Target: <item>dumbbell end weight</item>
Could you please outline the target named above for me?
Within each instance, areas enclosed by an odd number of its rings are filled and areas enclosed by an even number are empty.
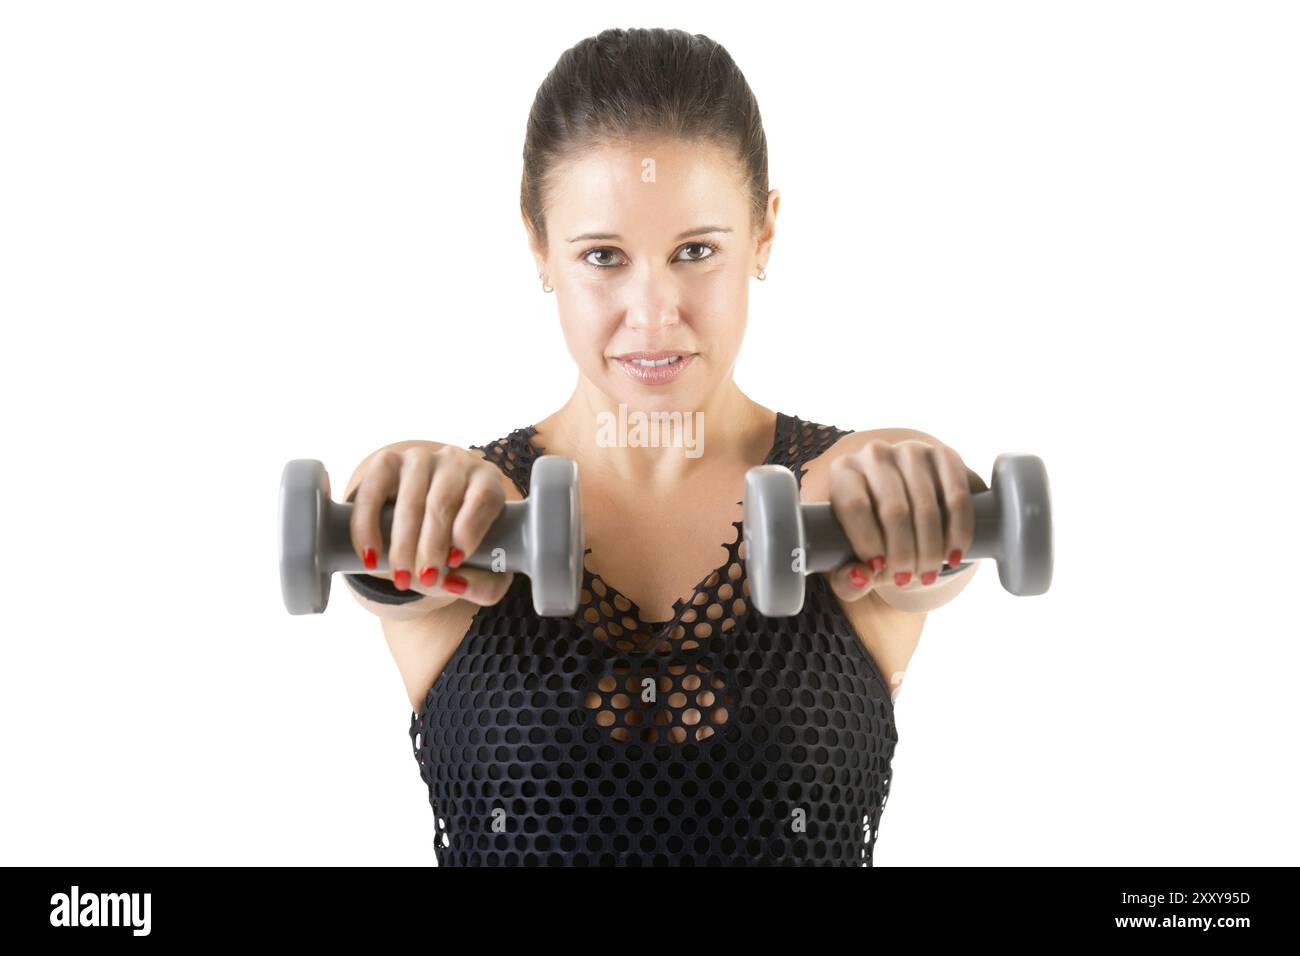
[[[325,519],[325,507],[329,501],[328,479],[322,462],[310,459],[298,459],[287,462],[282,472],[279,507],[280,573],[283,601],[290,614],[321,613],[327,605],[330,591],[330,571],[322,569],[320,558],[325,552],[321,534]]]
[[[791,469],[778,465],[760,465],[746,472],[743,511],[746,575],[751,583],[750,598],[757,610],[766,617],[796,615],[803,606],[806,570],[795,570],[805,538],[797,482]]]
[[[558,455],[541,455],[532,463],[526,519],[519,530],[535,611],[542,616],[570,617],[577,612],[583,578],[583,528],[580,487],[576,460]]]
[[[996,557],[1000,582],[1007,591],[1018,596],[1037,596],[1049,591],[1053,573],[1053,540],[1051,516],[1050,485],[1043,460],[1035,455],[1004,453],[995,460],[990,491],[973,496],[976,509],[976,539],[978,550],[974,557]]]

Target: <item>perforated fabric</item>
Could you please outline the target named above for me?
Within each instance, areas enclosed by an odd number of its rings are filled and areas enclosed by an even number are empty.
[[[749,605],[741,520],[724,560],[664,622],[643,622],[637,605],[585,567],[579,610],[571,619],[536,616],[526,575],[518,575],[499,604],[478,609],[461,644],[410,719],[410,739],[435,817],[435,854],[439,866],[596,865],[648,866],[871,865],[881,814],[887,800],[897,734],[889,689],[821,574],[809,575],[804,609],[796,617],[768,618]],[[765,462],[789,466],[801,483],[805,465],[848,432],[778,413],[773,444]],[[536,430],[528,426],[480,449],[527,493],[532,461],[546,451],[529,443]]]

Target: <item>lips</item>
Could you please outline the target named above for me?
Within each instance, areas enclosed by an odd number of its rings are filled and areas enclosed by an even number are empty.
[[[619,356],[615,360],[628,376],[641,384],[652,385],[662,385],[672,381],[682,373],[693,361],[693,353],[667,350],[629,352]]]
[[[692,353],[678,350],[658,350],[656,351],[637,351],[625,353],[614,357],[621,361],[641,360],[660,361],[674,357],[684,357]]]

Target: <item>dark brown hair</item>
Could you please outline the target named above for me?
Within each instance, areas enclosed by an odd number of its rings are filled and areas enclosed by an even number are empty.
[[[723,46],[705,35],[664,28],[613,28],[583,40],[563,53],[540,86],[529,113],[523,155],[520,210],[544,247],[547,235],[544,213],[548,175],[555,165],[585,148],[628,141],[637,136],[663,136],[716,145],[732,151],[745,175],[745,186],[750,196],[751,230],[756,230],[765,220],[768,188],[767,145],[757,102],[745,78]]]

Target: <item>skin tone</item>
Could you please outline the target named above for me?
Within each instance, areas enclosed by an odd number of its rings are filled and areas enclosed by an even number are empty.
[[[529,235],[538,270],[555,290],[562,332],[579,372],[574,393],[565,405],[541,424],[591,470],[646,491],[678,492],[709,457],[723,459],[743,456],[754,444],[755,431],[769,433],[772,413],[741,392],[732,376],[746,328],[749,282],[769,256],[781,196],[770,190],[765,223],[753,230],[741,171],[720,148],[668,140],[594,149],[556,168],[547,202],[547,243],[543,247],[531,229]],[[707,455],[692,460],[673,447],[628,449],[598,445],[595,423],[601,411],[617,415],[619,403],[648,412],[701,411],[703,420],[728,423],[709,432]],[[628,377],[614,357],[632,350],[679,349],[693,354],[689,367],[668,386],[647,386]],[[655,181],[642,180],[643,159],[655,161]]]
[[[588,567],[639,606],[644,623],[670,619],[674,600],[688,597],[705,572],[721,565],[741,512],[744,472],[761,462],[771,446],[776,413],[747,397],[732,378],[747,324],[749,282],[769,260],[781,196],[771,189],[762,223],[753,224],[743,167],[721,147],[669,139],[596,146],[553,168],[546,196],[546,240],[525,224],[538,273],[554,291],[562,334],[578,371],[574,392],[561,408],[536,424],[535,446],[580,462]],[[828,581],[894,692],[918,639],[925,611],[952,599],[973,572],[937,580],[932,576],[955,551],[969,552],[975,524],[969,493],[985,486],[952,449],[925,434],[905,429],[879,429],[847,435],[810,464],[802,482],[802,501],[830,501],[860,559],[828,574]],[[417,440],[382,449],[360,466],[348,489],[360,488],[354,520],[354,546],[378,540],[377,507],[398,488],[392,552],[394,568],[442,568],[433,585],[405,571],[398,586],[424,592],[442,608],[433,614],[423,605],[390,612],[376,605],[415,706],[460,643],[476,606],[498,602],[513,577],[440,559],[452,547],[472,553],[504,501],[521,499],[515,484],[477,451]],[[691,458],[679,447],[609,447],[599,441],[598,415],[617,416],[621,403],[630,411],[704,413],[705,454]],[[615,356],[639,350],[686,351],[691,359],[672,382],[653,386],[629,376]],[[425,502],[457,502],[452,522],[436,518]],[[899,607],[863,597],[886,590]],[[643,179],[646,158],[654,161],[654,180]],[[940,521],[940,500],[951,519]]]
[[[582,463],[583,486],[642,527],[647,514],[671,524],[690,500],[723,501],[733,475],[760,461],[771,441],[774,413],[743,394],[732,377],[747,323],[749,281],[769,259],[780,202],[779,191],[770,190],[764,222],[752,229],[743,167],[722,147],[670,139],[596,147],[555,168],[547,198],[547,241],[528,229],[538,272],[555,291],[562,331],[579,373],[574,393],[564,406],[537,426],[546,451],[569,455]],[[820,500],[831,500],[862,560],[828,574],[833,591],[845,601],[857,601],[880,578],[899,587],[928,585],[954,550],[969,551],[974,525],[966,467],[954,451],[937,442],[863,443],[861,434],[822,456],[829,466]],[[598,443],[597,414],[617,415],[619,405],[647,411],[702,411],[710,450],[698,460],[685,457],[678,447],[604,447]],[[668,385],[648,386],[629,377],[613,357],[630,351],[683,350],[692,353],[691,364]],[[692,520],[666,537],[665,542],[702,535],[700,522]],[[940,500],[953,516],[946,530],[938,519]],[[654,181],[643,178],[646,159],[654,160]],[[717,497],[705,496],[711,484],[720,485]],[[885,506],[872,516],[871,498]],[[681,597],[692,583],[666,594]],[[670,597],[653,602],[664,609]]]
[[[704,572],[722,563],[722,544],[734,535],[729,523],[740,516],[719,503],[739,499],[745,469],[763,460],[771,444],[776,414],[742,393],[732,375],[746,329],[749,283],[770,253],[781,196],[771,190],[763,222],[754,224],[742,170],[724,149],[708,145],[665,140],[606,146],[585,151],[554,169],[547,198],[547,242],[528,230],[537,270],[555,291],[562,334],[579,373],[573,394],[561,409],[536,424],[535,445],[580,461],[592,567],[640,606],[646,621],[671,618],[673,599],[687,596]],[[680,447],[606,447],[596,426],[601,412],[617,418],[619,405],[645,412],[699,413],[706,436],[704,455],[689,458]],[[631,351],[681,350],[690,360],[672,383],[651,386],[628,375],[616,357]],[[628,548],[627,528],[638,528],[638,547]],[[654,161],[654,181],[643,179],[646,158]],[[647,552],[665,556],[665,560],[645,562]]]

